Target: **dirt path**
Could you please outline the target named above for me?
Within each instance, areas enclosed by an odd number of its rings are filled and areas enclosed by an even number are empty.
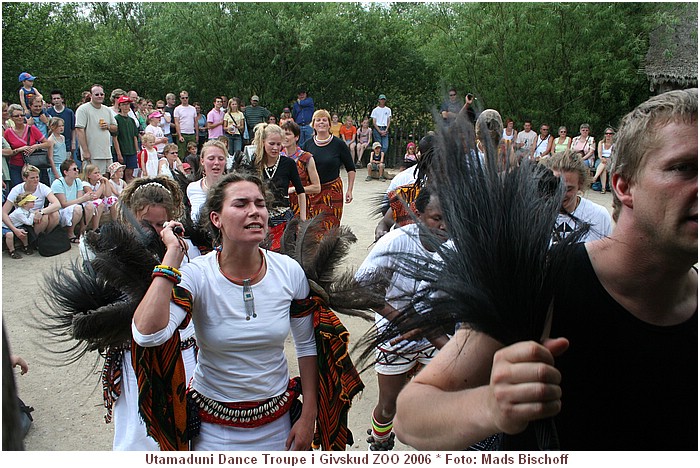
[[[52,362],[52,357],[42,346],[33,327],[31,311],[43,300],[40,284],[43,272],[52,267],[66,265],[78,257],[78,249],[75,245],[71,251],[56,257],[44,258],[36,255],[19,260],[10,259],[4,252],[2,258],[2,314],[13,354],[21,355],[29,362],[30,372],[22,376],[16,373],[19,394],[26,403],[34,407],[34,423],[25,441],[26,449],[33,451],[55,451],[112,450],[113,424],[105,424],[99,371],[101,364],[94,353],[79,363],[68,366],[59,366]],[[370,251],[377,219],[369,215],[377,199],[385,190],[389,182],[372,181],[365,183],[366,169],[359,169],[352,203],[345,207],[343,222],[351,227],[358,239],[351,249],[347,262],[347,267],[357,267]],[[376,377],[372,369],[362,375],[366,388],[354,402],[349,415],[350,428],[355,436],[355,443],[350,449],[366,451],[365,433],[370,423],[370,416],[377,399]],[[343,322],[351,333],[351,340],[357,340],[371,325],[357,318],[342,317]],[[586,196],[607,207],[611,205],[611,196],[590,191]],[[411,449],[397,442],[397,449],[407,450]]]

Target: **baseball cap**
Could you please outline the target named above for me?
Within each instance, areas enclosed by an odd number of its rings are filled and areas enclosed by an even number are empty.
[[[18,202],[17,201],[17,206],[21,206],[20,207],[30,202],[38,200],[37,199],[37,197],[31,194],[28,195],[23,198],[23,199]]]
[[[381,143],[379,142],[375,142],[374,144],[373,142],[372,148],[375,149],[373,148],[381,147]]]
[[[187,170],[192,168],[191,167],[189,163],[184,163],[182,164],[183,170]]]
[[[125,103],[131,103],[132,101],[128,96],[124,95],[122,96],[120,96],[117,101],[118,104]]]
[[[384,94],[380,94],[378,98],[378,100],[382,100],[382,99],[386,100],[386,96]]]
[[[108,170],[110,174],[110,176],[113,176],[119,169],[124,168],[127,166],[118,162],[114,162],[108,166]]]
[[[289,113],[290,111],[291,110],[287,107],[286,106],[283,110],[284,113]]]
[[[259,97],[257,95],[253,95],[250,99],[252,101],[259,101]]]
[[[160,118],[164,115],[162,113],[158,111],[151,112],[148,116],[149,119],[156,118]]]
[[[27,72],[22,72],[19,76],[19,82],[22,82],[26,80],[34,81],[36,78],[36,77]]]

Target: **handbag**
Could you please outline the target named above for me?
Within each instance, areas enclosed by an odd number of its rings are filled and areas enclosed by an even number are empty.
[[[49,160],[48,155],[48,149],[37,149],[28,155],[24,155],[23,158],[26,165],[31,165],[36,167],[39,169],[48,169],[52,167]],[[29,129],[27,133],[27,141],[28,145],[31,145],[30,140],[31,130]]]
[[[71,243],[69,239],[66,230],[60,227],[56,227],[52,232],[40,234],[37,239],[37,248],[41,256],[48,257],[57,255],[69,251],[71,248]]]

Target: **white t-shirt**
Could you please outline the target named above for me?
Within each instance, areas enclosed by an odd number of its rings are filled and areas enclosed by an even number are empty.
[[[100,128],[99,121],[103,120],[109,125],[117,125],[112,109],[103,105],[97,110],[91,103],[87,103],[80,106],[76,112],[76,128],[84,128],[87,142],[87,146],[92,158],[98,160],[112,159],[110,147],[112,143],[111,133],[107,130]]]
[[[50,188],[44,184],[40,182],[37,187],[33,194],[37,199],[34,206],[36,210],[42,209],[44,207],[46,199],[52,192]],[[7,194],[7,199],[14,204],[18,196],[25,192],[25,184],[26,183],[22,182],[11,189],[8,195]]]
[[[390,108],[386,106],[382,107],[377,106],[373,110],[370,116],[373,120],[374,123],[378,126],[387,126],[389,122],[389,118],[391,117],[392,113]]]
[[[267,264],[267,270],[263,279],[252,287],[256,316],[247,321],[243,297],[243,287],[232,283],[220,273],[216,250],[204,256],[199,257],[181,268],[182,278],[180,285],[192,294],[193,301],[192,314],[199,348],[198,361],[191,386],[205,396],[222,402],[239,402],[263,400],[283,393],[289,382],[289,374],[284,347],[285,341],[291,330],[298,357],[316,356],[312,314],[302,318],[290,318],[290,305],[292,300],[306,298],[310,292],[308,282],[299,264],[288,256],[263,250]],[[186,314],[181,308],[171,303],[170,310],[170,322],[165,329],[148,336],[140,334],[132,322],[132,331],[135,341],[142,346],[155,346],[167,340],[174,332]]]
[[[402,171],[393,177],[386,191],[387,194],[392,191],[396,190],[397,188],[402,186],[414,183],[416,180],[415,172],[417,167],[413,166]]]
[[[186,192],[186,194],[190,202],[191,208],[191,218],[195,223],[199,219],[200,211],[202,207],[206,201],[207,194],[202,188],[202,179],[189,183]]]
[[[150,133],[154,135],[157,141],[160,138],[166,137],[161,127],[157,126],[148,125],[145,130],[145,133]],[[158,153],[162,153],[166,143],[160,143],[155,145],[155,147]]]
[[[555,233],[564,238],[577,227],[576,219],[583,221],[591,225],[588,232],[580,242],[588,242],[608,237],[612,231],[612,219],[610,214],[607,209],[581,196],[579,204],[573,212],[571,216],[563,214],[559,214],[556,221]]]
[[[392,256],[386,254],[401,253],[406,257],[418,262],[425,258],[424,264],[429,265],[434,254],[423,247],[419,237],[419,226],[415,224],[410,224],[393,230],[381,237],[365,259],[355,274],[355,279],[361,283],[371,280],[372,275],[384,268],[388,268],[392,273],[392,278],[386,292],[386,302],[399,311],[409,304],[415,294],[419,290],[420,284],[414,279],[409,278],[395,271],[400,266]],[[431,344],[424,339],[418,342],[414,342],[402,349],[406,351],[412,348],[423,349]],[[375,322],[379,330],[387,326],[388,322],[381,314],[375,313]]]
[[[180,134],[195,134],[195,124],[197,116],[196,108],[190,105],[186,106],[180,105],[175,108],[173,119],[177,118],[178,120],[180,130]]]
[[[524,150],[529,150],[534,144],[535,140],[537,137],[537,133],[531,129],[529,132],[522,131],[517,134],[516,143],[520,144],[521,143],[526,143],[523,147]]]

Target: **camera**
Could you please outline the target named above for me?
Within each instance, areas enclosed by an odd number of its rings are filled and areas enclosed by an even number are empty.
[[[467,96],[468,99],[471,100],[475,99],[473,94],[472,93],[468,93]]]

